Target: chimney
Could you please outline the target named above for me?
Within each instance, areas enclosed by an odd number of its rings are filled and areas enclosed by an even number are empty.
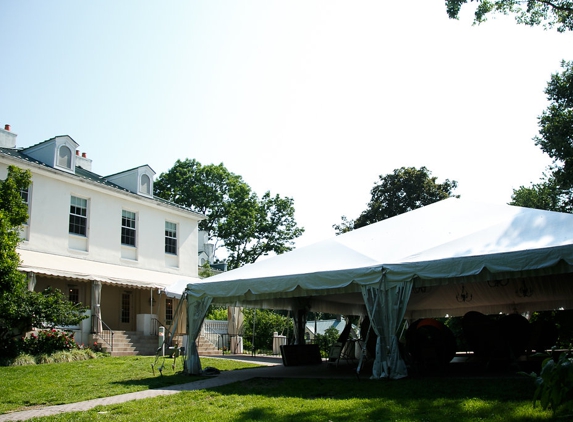
[[[10,131],[10,126],[9,124],[5,124],[4,129],[0,129],[0,147],[7,148],[15,148],[16,146],[16,139],[17,135],[14,133]]]
[[[87,154],[84,152],[81,153],[81,157],[79,150],[76,150],[76,158],[75,156],[76,165],[86,170],[91,171],[92,171],[92,160],[87,158]]]

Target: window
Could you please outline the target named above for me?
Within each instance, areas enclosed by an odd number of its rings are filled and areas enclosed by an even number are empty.
[[[73,303],[76,304],[80,303],[79,302],[79,288],[76,286],[69,286],[68,293],[68,300]]]
[[[122,213],[121,243],[124,245],[135,246],[136,244],[136,214],[133,212],[123,210]]]
[[[127,292],[122,294],[121,307],[121,322],[124,323],[129,323],[130,321],[131,296],[131,294]]]
[[[28,205],[29,203],[29,192],[28,188],[24,188],[26,189],[21,189],[20,192],[21,197],[24,203]]]
[[[28,210],[28,214],[30,213],[30,209],[29,198],[30,194],[29,189],[30,188],[20,189],[20,195],[22,199],[22,200],[26,205]],[[28,221],[27,220],[24,224],[24,225],[28,225]]]
[[[84,236],[86,236],[87,232],[87,200],[73,196],[71,198],[70,210],[69,227],[69,233]]]
[[[177,224],[169,222],[165,222],[165,253],[177,255]]]
[[[173,320],[173,299],[169,299],[169,298],[165,300],[167,301],[166,302],[165,319],[167,324],[170,324]]]
[[[151,193],[151,181],[149,176],[145,174],[141,176],[141,184],[140,191],[145,194],[150,195]]]
[[[64,168],[71,169],[71,165],[72,155],[70,148],[67,147],[62,145],[58,150],[57,165]]]

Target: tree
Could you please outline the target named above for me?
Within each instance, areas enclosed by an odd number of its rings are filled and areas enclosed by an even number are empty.
[[[8,298],[12,289],[19,289],[25,286],[25,276],[18,271],[20,260],[16,248],[20,241],[20,227],[27,221],[28,217],[27,208],[21,197],[20,191],[27,188],[30,183],[31,176],[30,172],[22,171],[11,165],[8,170],[8,175],[5,181],[0,181],[0,256],[2,257],[0,261],[0,301],[5,302],[9,307]],[[0,311],[0,316],[4,313]]]
[[[244,318],[244,329],[243,338],[245,349],[249,349],[269,351],[273,349],[273,336],[274,332],[288,336],[289,333],[293,333],[293,319],[281,312],[275,311],[268,309],[261,309],[243,308]],[[253,346],[253,324],[255,329],[254,344]]]
[[[512,205],[551,211],[564,212],[572,212],[571,201],[571,191],[565,191],[559,188],[557,183],[554,177],[549,177],[545,176],[539,183],[533,184],[529,187],[522,186],[518,189],[513,190],[512,200],[508,205]]]
[[[573,62],[562,61],[561,65],[564,70],[560,73],[553,74],[544,91],[550,104],[538,119],[539,135],[534,138],[536,144],[553,159],[553,176],[556,180],[557,185],[562,189],[571,189],[573,185]]]
[[[206,278],[213,276],[215,273],[208,262],[205,262],[200,268],[198,272],[199,277],[203,279]]]
[[[233,269],[245,264],[255,262],[259,257],[273,253],[279,254],[294,249],[294,239],[302,235],[304,229],[297,226],[294,216],[293,198],[273,196],[268,191],[260,198],[254,193],[242,177],[228,171],[223,164],[202,166],[198,161],[187,159],[183,161],[178,160],[170,170],[160,175],[154,186],[155,195],[206,215],[207,219],[199,223],[199,228],[207,232],[210,240],[215,240],[215,248],[224,247],[228,254],[228,268]]]
[[[16,249],[20,241],[20,227],[28,220],[27,207],[21,196],[21,191],[26,189],[30,185],[31,173],[10,165],[6,180],[0,182],[0,357],[10,357],[17,351],[14,340],[19,337],[31,327],[44,328],[53,328],[57,326],[75,325],[85,318],[84,314],[85,308],[70,302],[57,290],[48,289],[43,292],[32,292],[27,289],[27,284],[25,275],[17,270],[21,260]]]
[[[486,21],[488,16],[495,13],[500,13],[505,15],[514,14],[517,22],[521,24],[532,26],[542,25],[546,28],[551,28],[556,27],[559,32],[564,32],[569,30],[573,30],[573,1],[568,0],[476,0],[477,5],[474,15],[474,24],[479,24]],[[458,19],[461,8],[469,0],[446,0],[446,7],[449,18]]]
[[[539,135],[533,138],[536,144],[553,159],[553,165],[549,170],[551,174],[530,187],[522,186],[513,193],[510,204],[542,209],[565,212],[573,212],[573,62],[561,61],[562,72],[553,74],[545,90],[549,104],[546,110],[538,117]],[[492,13],[515,14],[517,22],[532,26],[539,25],[549,28],[556,26],[559,32],[563,32],[573,30],[573,0],[531,0],[527,1],[509,0],[477,0],[474,23],[486,22],[487,15]],[[446,0],[447,11],[450,18],[457,19],[461,8],[468,0]]]
[[[341,229],[348,231],[352,228],[359,228],[433,203],[452,196],[452,192],[457,186],[457,182],[446,179],[443,184],[436,183],[437,177],[431,177],[431,173],[425,166],[418,169],[414,167],[402,167],[385,176],[379,175],[379,182],[371,189],[371,199],[366,209],[352,224],[344,217],[341,225],[332,226],[341,233]]]
[[[321,353],[322,357],[328,357],[330,352],[331,347],[336,343],[341,334],[336,328],[331,326],[325,330],[324,334],[315,333],[314,344],[317,344]]]
[[[340,220],[342,220],[340,224],[334,224],[333,227],[335,230],[337,235],[345,233],[354,230],[354,220],[350,220],[347,216],[343,215]]]

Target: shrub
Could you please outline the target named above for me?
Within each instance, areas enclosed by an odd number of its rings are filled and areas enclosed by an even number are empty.
[[[26,354],[19,354],[11,363],[10,361],[10,366],[19,366],[36,365],[36,360],[33,356]]]
[[[84,349],[74,349],[67,351],[56,352],[50,355],[46,354],[42,354],[35,356],[23,353],[12,359],[3,361],[0,366],[20,366],[46,364],[66,362],[79,361],[95,359],[101,356],[107,356],[104,354],[100,354],[93,352],[90,348]]]
[[[282,333],[292,331],[292,319],[278,312],[266,309],[259,310],[244,308],[244,322],[243,326],[244,330],[243,339],[245,349],[248,350],[272,351],[273,347],[273,332]],[[252,344],[253,336],[253,321],[255,321],[255,345]]]
[[[571,358],[569,353],[561,353],[558,359],[550,358],[545,359],[542,364],[542,368],[539,375],[532,373],[528,375],[535,379],[536,389],[533,400],[534,407],[539,399],[541,407],[546,411],[549,407],[554,412],[562,405],[573,400],[573,358]]]
[[[49,330],[40,330],[37,335],[33,333],[29,336],[22,338],[19,349],[21,353],[29,354],[34,356],[43,354],[50,355],[56,352],[77,349],[78,347],[74,339],[72,334],[62,331],[53,329]]]
[[[328,357],[329,355],[331,346],[336,343],[340,335],[339,331],[334,327],[328,327],[322,335],[317,333],[315,336],[315,342],[319,347],[322,357]]]

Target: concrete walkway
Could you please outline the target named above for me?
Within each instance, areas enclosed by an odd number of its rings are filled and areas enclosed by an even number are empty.
[[[180,392],[212,388],[257,377],[274,378],[352,378],[356,379],[356,372],[344,368],[331,366],[326,363],[315,365],[295,367],[284,367],[281,360],[276,358],[256,358],[243,358],[239,360],[259,363],[266,367],[229,371],[225,371],[211,378],[164,388],[147,390],[63,405],[51,406],[4,414],[0,415],[0,422],[11,421],[21,421],[36,417],[48,416],[68,412],[86,411],[95,407],[123,403],[128,401],[144,399],[167,395],[176,394]]]

